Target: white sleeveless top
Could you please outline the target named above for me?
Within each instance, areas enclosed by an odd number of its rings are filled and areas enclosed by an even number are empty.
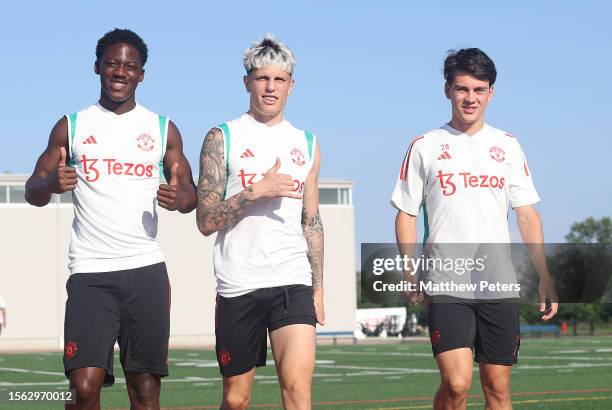
[[[71,273],[90,272],[104,272],[131,269],[158,263],[164,260],[156,237],[158,218],[156,208],[156,193],[162,176],[163,158],[165,154],[168,118],[156,114],[137,104],[134,109],[119,116],[97,104],[76,113],[67,115],[69,136],[70,163],[76,170],[78,182],[73,194],[74,213],[69,254],[69,268]]]
[[[248,213],[233,224],[218,232],[214,248],[214,268],[217,281],[217,292],[225,297],[239,296],[257,289],[297,284],[312,286],[311,268],[307,256],[307,244],[302,231],[301,220],[303,203],[301,199],[283,198],[261,198],[249,207]],[[247,114],[219,126],[224,138],[224,149],[228,176],[224,199],[234,196],[262,178],[264,173],[273,166],[278,157],[281,162],[279,173],[291,175],[294,180],[294,192],[303,193],[305,180],[312,167],[316,140],[313,134],[295,128],[287,121],[271,126],[260,123]]]

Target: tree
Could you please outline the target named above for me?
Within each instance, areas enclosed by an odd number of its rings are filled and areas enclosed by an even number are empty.
[[[590,217],[583,221],[572,224],[569,234],[565,236],[566,241],[570,243],[589,243],[612,244],[612,221],[610,217],[604,217],[598,220]]]

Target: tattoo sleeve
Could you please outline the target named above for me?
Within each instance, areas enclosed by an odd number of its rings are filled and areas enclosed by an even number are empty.
[[[308,247],[308,257],[312,271],[312,281],[313,289],[318,289],[323,287],[324,244],[324,234],[323,227],[318,207],[314,216],[309,215],[305,206],[302,212],[302,228]]]
[[[224,155],[224,146],[223,137],[220,131],[214,129],[208,132],[204,140],[200,156],[200,168],[197,192],[198,196],[196,217],[199,230],[205,235],[209,235],[234,223],[245,211],[254,200],[250,199],[249,192],[243,191],[225,200],[223,198],[225,190],[227,177]]]

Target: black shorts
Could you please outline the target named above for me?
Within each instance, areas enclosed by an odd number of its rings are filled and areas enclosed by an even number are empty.
[[[113,385],[114,381],[113,368],[114,345],[117,340],[120,347],[120,361],[125,372],[151,373],[162,377],[168,375],[167,360],[170,313],[170,286],[164,262],[130,270],[95,273],[77,273],[70,276],[66,284],[67,296],[64,330],[65,345],[64,352],[64,363],[65,373],[68,378],[71,370],[87,367],[97,367],[106,370],[105,386]]]
[[[474,358],[476,362],[505,365],[511,365],[516,364],[520,345],[519,320],[519,307],[517,301],[491,302],[456,302],[431,303],[428,313],[429,328],[433,354],[435,356],[446,351],[467,347],[471,348],[474,352]]]
[[[255,367],[266,366],[267,344],[266,331],[271,332],[285,326],[295,324],[305,324],[316,326],[316,317],[314,305],[312,287],[303,285],[288,285],[288,286],[260,289],[237,297],[227,298],[217,294],[215,326],[216,340],[216,352],[220,371],[223,376],[233,376],[246,373]]]

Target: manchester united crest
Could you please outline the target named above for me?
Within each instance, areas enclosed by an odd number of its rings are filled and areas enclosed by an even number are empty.
[[[65,346],[65,356],[68,360],[72,359],[76,356],[78,348],[76,342],[72,341],[69,341]]]
[[[432,346],[433,344],[435,346],[439,344],[441,338],[441,334],[439,330],[433,330],[430,335]]]
[[[490,148],[489,153],[491,158],[498,162],[503,162],[505,159],[505,154],[504,150],[496,146],[494,146]]]
[[[140,149],[144,151],[151,151],[154,147],[154,138],[147,134],[142,134],[137,137],[137,144]]]
[[[303,166],[305,163],[304,156],[303,152],[299,149],[298,148],[294,148],[291,152],[291,158],[294,163],[299,166]]]
[[[231,357],[230,353],[226,350],[221,350],[218,354],[219,361],[222,366],[225,367],[229,366],[231,362]]]

